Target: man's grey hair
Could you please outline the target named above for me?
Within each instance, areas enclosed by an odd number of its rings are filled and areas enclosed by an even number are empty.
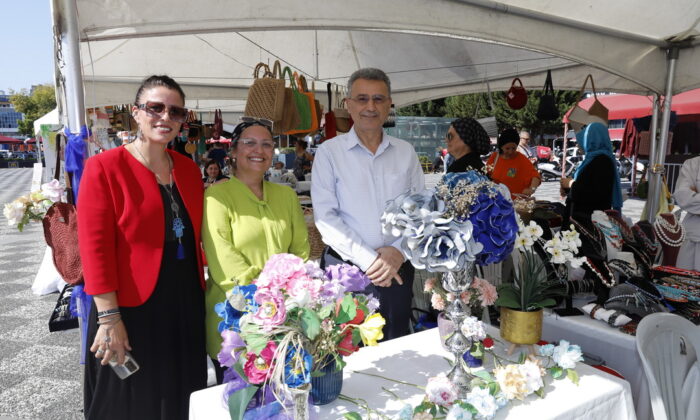
[[[375,68],[362,68],[357,70],[352,74],[348,80],[347,87],[349,93],[354,82],[359,79],[380,81],[385,83],[387,87],[389,96],[391,96],[391,83],[387,74],[383,71],[379,69]]]

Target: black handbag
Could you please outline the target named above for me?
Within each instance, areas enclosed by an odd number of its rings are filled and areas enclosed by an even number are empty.
[[[559,111],[556,103],[551,74],[551,70],[548,70],[543,92],[538,106],[537,115],[538,119],[545,121],[548,120],[555,120],[559,118]]]
[[[72,314],[70,308],[71,296],[73,292],[74,286],[68,284],[63,289],[58,299],[55,307],[50,317],[49,324],[49,331],[52,332],[78,328],[79,324],[78,317]]]

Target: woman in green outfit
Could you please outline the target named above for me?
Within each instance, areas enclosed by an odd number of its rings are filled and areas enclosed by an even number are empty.
[[[207,350],[217,366],[216,359],[222,340],[217,328],[221,320],[214,310],[214,305],[226,299],[226,293],[235,286],[248,284],[256,279],[269,257],[278,253],[291,253],[307,260],[310,250],[305,220],[296,193],[289,187],[264,181],[264,175],[271,165],[275,144],[269,127],[257,121],[239,123],[232,135],[232,157],[235,163],[235,175],[228,181],[210,186],[205,192],[202,237],[209,268],[209,277],[205,294],[206,300]]]

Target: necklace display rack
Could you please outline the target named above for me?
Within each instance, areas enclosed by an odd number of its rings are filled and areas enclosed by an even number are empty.
[[[661,245],[662,251],[662,265],[675,266],[679,250],[685,239],[685,231],[683,227],[672,213],[661,213],[656,218],[653,225],[654,232]]]

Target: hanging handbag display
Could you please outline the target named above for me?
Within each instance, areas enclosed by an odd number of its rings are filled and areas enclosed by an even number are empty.
[[[273,134],[278,135],[294,129],[300,125],[301,121],[299,113],[295,101],[295,93],[290,83],[290,87],[285,86],[284,93],[284,101],[282,121],[273,125]],[[286,81],[283,73],[281,73],[280,77],[286,85]],[[278,67],[280,62],[276,60],[274,67]],[[273,73],[277,72],[273,69]]]
[[[345,107],[345,98],[341,99],[341,95],[339,94],[338,87],[336,87],[336,99],[338,106],[333,109],[336,121],[336,127],[338,132],[346,133],[350,130],[353,124],[352,118],[348,111]]]
[[[510,88],[506,93],[506,101],[508,105],[511,109],[516,110],[523,108],[526,104],[528,99],[526,91],[520,79],[515,77]],[[520,85],[516,87],[516,81]]]
[[[214,113],[214,122],[211,134],[211,138],[218,140],[223,134],[223,124],[222,113],[220,109],[216,109]]]
[[[244,113],[247,116],[267,119],[276,122],[282,120],[284,108],[284,80],[278,78],[272,73],[267,65],[263,63],[258,63],[253,71],[254,81],[249,90]],[[264,72],[261,78],[259,75],[261,68]]]
[[[47,211],[42,221],[46,243],[52,249],[55,268],[61,276],[65,282],[71,285],[83,284],[83,276],[82,267],[78,245],[77,213],[74,205],[67,203],[55,202]]]
[[[60,331],[78,328],[79,324],[78,317],[70,309],[71,297],[74,289],[74,285],[65,285],[60,294],[55,307],[51,314],[48,325],[50,332]]]
[[[597,98],[597,94],[592,76],[591,74],[588,74],[579,93],[579,96],[576,104],[572,109],[569,115],[569,123],[577,133],[584,126],[598,121],[606,126],[608,125],[608,110]],[[579,104],[582,99],[588,80],[590,80],[594,97],[594,102],[587,111],[580,106]]]
[[[327,89],[328,109],[329,111],[325,113],[324,118],[324,131],[325,139],[336,137],[337,133],[336,118],[333,109],[332,94],[331,87],[331,83],[327,83]]]
[[[305,77],[302,75],[298,75],[295,71],[294,75],[297,81],[297,85],[300,92],[304,94],[308,99],[309,103],[311,119],[311,125],[308,131],[309,132],[317,131],[319,128],[319,121],[320,117],[317,106],[317,102],[315,98],[314,92],[308,90],[308,88]]]
[[[300,92],[294,78],[291,69],[288,67],[284,67],[283,74],[285,78],[289,77],[295,105],[299,118],[299,123],[294,128],[289,130],[284,133],[289,135],[305,133],[309,132],[312,122],[311,112],[312,110],[307,96]]]
[[[546,79],[540,99],[537,112],[537,118],[544,121],[555,120],[559,118],[559,111],[556,102],[551,74],[551,70],[548,70]]]

